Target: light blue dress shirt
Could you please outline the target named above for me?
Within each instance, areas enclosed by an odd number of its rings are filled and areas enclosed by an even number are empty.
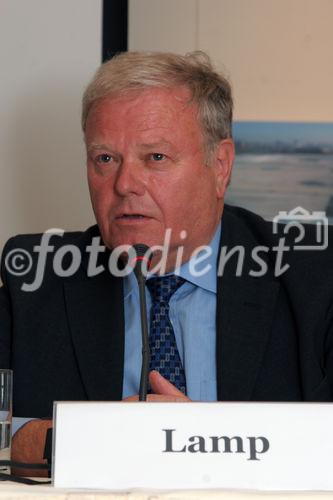
[[[216,275],[218,252],[221,229],[220,223],[209,246],[209,252],[204,251],[181,266],[176,273],[187,281],[172,295],[170,302],[169,317],[174,329],[176,342],[185,372],[187,388],[187,394],[190,399],[198,401],[217,401],[216,374]],[[141,327],[138,284],[133,272],[124,279],[125,340],[123,398],[139,393],[141,366]],[[146,290],[148,317],[151,305],[151,298],[148,290]],[[198,256],[207,255],[205,259],[199,262]],[[196,277],[191,271],[195,267]]]

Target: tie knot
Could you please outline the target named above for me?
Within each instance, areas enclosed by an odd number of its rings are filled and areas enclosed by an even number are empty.
[[[168,303],[170,299],[173,294],[178,288],[184,284],[185,279],[175,275],[168,275],[166,276],[151,278],[146,281],[146,285],[150,293],[153,302],[163,302]]]

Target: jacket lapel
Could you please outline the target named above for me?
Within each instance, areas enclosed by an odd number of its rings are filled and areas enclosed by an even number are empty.
[[[120,400],[122,396],[124,349],[124,327],[123,294],[122,279],[111,276],[109,272],[103,272],[97,276],[88,278],[83,265],[78,275],[64,283],[64,289],[68,320],[75,353],[79,369],[88,399],[95,400]]]
[[[258,243],[254,241],[251,232],[243,226],[241,220],[232,220],[232,216],[226,212],[223,217],[221,246],[225,246],[229,249],[241,244],[245,252],[242,276],[236,276],[236,261],[232,259],[226,264],[223,276],[218,277],[217,288],[216,342],[217,348],[217,386],[218,400],[246,401],[250,400],[260,368],[271,330],[276,301],[280,285],[268,271],[263,277],[257,278],[248,274],[251,269],[258,269],[258,265],[251,261],[251,251]]]
[[[271,329],[277,294],[279,287],[278,283],[261,283],[252,279],[242,279],[235,277],[235,279],[222,279],[219,285],[217,304],[217,387],[219,400],[233,400],[246,401],[250,399],[261,364]]]

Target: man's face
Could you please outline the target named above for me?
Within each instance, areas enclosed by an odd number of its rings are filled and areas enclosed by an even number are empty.
[[[197,246],[209,243],[222,213],[224,192],[230,174],[232,146],[231,141],[222,141],[229,152],[228,158],[224,159],[224,152],[207,167],[205,157],[202,131],[197,118],[197,106],[187,104],[190,96],[188,89],[179,87],[171,89],[149,88],[138,93],[131,93],[121,97],[100,99],[92,107],[87,118],[86,133],[88,179],[93,208],[105,244],[111,248],[126,244],[143,243],[150,246],[163,244],[166,230],[171,228],[170,264],[174,259],[178,246],[184,245],[184,261],[188,260]],[[187,235],[184,240],[180,233],[185,230]]]

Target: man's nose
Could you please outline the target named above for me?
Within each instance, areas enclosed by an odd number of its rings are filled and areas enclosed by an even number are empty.
[[[114,184],[114,188],[118,195],[122,196],[126,196],[130,194],[135,194],[141,196],[145,193],[146,187],[144,177],[143,169],[140,165],[140,162],[130,161],[124,159],[118,168]]]

